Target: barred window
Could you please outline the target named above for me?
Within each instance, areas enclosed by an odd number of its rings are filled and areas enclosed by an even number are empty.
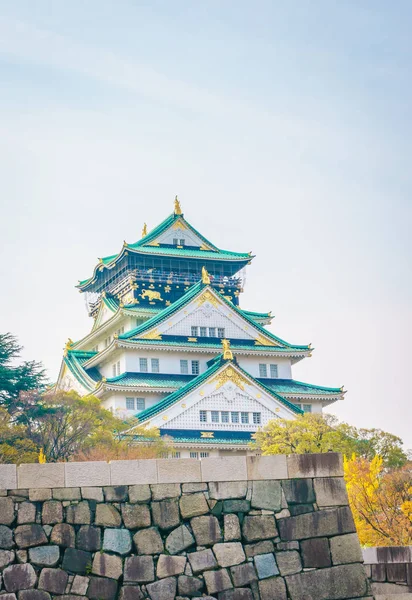
[[[263,378],[267,378],[267,365],[265,364],[259,364],[259,377]]]
[[[174,451],[173,453],[172,451],[171,457],[176,459],[181,457],[181,455],[180,451]]]
[[[179,240],[177,238],[173,238],[173,245],[177,245],[179,244]]]
[[[211,421],[214,423],[218,423],[219,421],[219,411],[211,411]]]
[[[198,459],[199,457],[199,453],[197,452],[190,452],[190,458],[194,459]]]
[[[278,378],[278,365],[276,364],[270,364],[270,377],[273,378]]]
[[[312,411],[312,405],[310,404],[303,404],[303,411],[306,413],[311,413]]]
[[[205,458],[209,457],[209,452],[200,452],[200,458]]]
[[[136,398],[136,409],[137,411],[141,411],[145,409],[145,398]]]
[[[198,327],[196,326],[192,326],[191,329],[191,336],[193,337],[197,337],[198,333]]]
[[[205,327],[200,327],[200,337],[206,337],[207,335],[207,328]]]
[[[148,362],[147,358],[140,358],[139,360],[140,372],[148,372]]]
[[[188,360],[180,360],[180,370],[181,374],[188,374]]]
[[[135,408],[135,399],[133,398],[126,398],[126,409],[129,410],[134,410]]]
[[[249,413],[247,412],[241,412],[241,420],[242,424],[248,424],[249,422]]]
[[[253,423],[256,424],[261,424],[261,413],[259,412],[253,412]]]
[[[197,360],[193,360],[191,363],[192,370],[192,374],[194,375],[198,375],[200,370],[199,369],[199,361]]]
[[[214,327],[209,327],[209,337],[216,337],[216,328]]]
[[[239,423],[239,412],[231,412],[231,422],[234,423]]]
[[[199,414],[200,422],[207,422],[207,411],[205,410],[200,410]]]
[[[185,245],[185,239],[180,239],[180,245],[183,246]]]
[[[222,411],[221,414],[221,422],[224,423],[229,423],[229,412],[227,411]]]
[[[151,367],[152,373],[159,373],[159,359],[156,358],[152,358],[151,361]]]
[[[218,328],[218,337],[220,338],[224,338],[225,336],[225,328]]]

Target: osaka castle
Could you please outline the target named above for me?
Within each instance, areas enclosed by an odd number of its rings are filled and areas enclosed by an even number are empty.
[[[279,338],[267,328],[273,319],[271,312],[263,313],[246,310],[241,302],[246,268],[255,257],[250,253],[222,250],[206,238],[187,221],[176,198],[173,213],[150,231],[144,224],[141,239],[135,243],[124,243],[119,253],[99,259],[90,278],[80,282],[77,287],[85,296],[89,314],[93,322],[90,332],[79,341],[67,341],[56,389],[75,389],[81,396],[93,395],[100,399],[103,406],[122,418],[136,416],[141,425],[159,428],[161,435],[171,442],[174,457],[202,458],[235,452],[250,453],[250,444],[257,430],[276,418],[292,419],[305,412],[319,412],[337,400],[343,399],[344,389],[318,386],[293,379],[292,368],[298,362],[312,355],[311,345],[296,345]]]

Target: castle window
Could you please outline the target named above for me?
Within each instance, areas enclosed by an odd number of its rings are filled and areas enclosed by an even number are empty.
[[[91,351],[98,352],[98,345],[97,345],[91,349],[93,350]]]
[[[179,240],[177,238],[173,238],[173,245],[177,245],[175,246],[179,245]]]
[[[190,458],[194,459],[198,459],[199,457],[199,453],[197,452],[190,452]]]
[[[225,328],[218,328],[218,337],[220,338],[224,338],[225,336]]]
[[[208,458],[209,456],[209,452],[200,452],[200,458]]]
[[[199,413],[200,422],[207,422],[207,411],[205,410],[200,410]]]
[[[270,364],[270,377],[273,378],[278,378],[278,365],[276,364]]]
[[[120,375],[120,361],[116,362],[118,363],[113,364],[112,370],[113,374],[113,377]]]
[[[253,412],[253,423],[256,424],[261,424],[261,413],[259,412]]]
[[[197,337],[198,335],[198,327],[196,326],[192,326],[191,329],[191,336],[193,337]]]
[[[129,410],[135,410],[135,399],[133,398],[126,398],[126,409]]]
[[[312,405],[310,404],[303,404],[302,408],[305,413],[311,413],[312,411]]]
[[[180,370],[181,374],[188,374],[188,360],[180,360]]]
[[[229,423],[229,412],[227,411],[222,411],[221,414],[221,422],[224,423]]]
[[[139,361],[140,372],[148,373],[148,362],[147,358],[140,358]]]
[[[197,360],[193,360],[192,362],[191,360],[192,374],[194,375],[198,375],[200,370],[199,367],[199,361]]]
[[[151,369],[152,373],[159,373],[159,359],[155,358],[152,358],[151,361]]]
[[[185,239],[180,239],[180,245],[183,246],[185,245]]]
[[[205,327],[200,327],[200,337],[206,337],[207,335],[207,328]]]
[[[241,412],[241,423],[244,424],[248,424],[249,422],[249,413],[247,412]]]
[[[265,364],[259,364],[259,377],[263,378],[267,378],[267,365]]]
[[[136,409],[137,411],[141,411],[145,409],[145,398],[136,398]]]
[[[171,457],[175,459],[181,457],[181,453],[179,451],[175,451],[171,453]]]
[[[211,419],[212,423],[219,423],[219,411],[211,411]]]
[[[210,327],[209,330],[209,337],[216,337],[216,328],[214,327]]]
[[[234,423],[239,423],[239,412],[231,412],[231,422]]]

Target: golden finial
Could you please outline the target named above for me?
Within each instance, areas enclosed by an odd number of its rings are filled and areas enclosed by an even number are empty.
[[[174,214],[177,215],[181,215],[182,213],[182,212],[179,200],[178,201],[178,197],[176,194],[174,202]]]
[[[107,382],[107,378],[106,377],[102,377],[101,382],[102,383],[106,383]]]
[[[226,339],[222,339],[223,355],[223,359],[226,360],[233,360],[233,354],[230,348],[230,341]]]
[[[147,234],[147,225],[145,222],[142,230],[142,238],[146,236]]]
[[[202,283],[205,284],[210,285],[211,281],[210,282],[210,277],[205,267],[203,265],[202,270]]]
[[[71,338],[68,338],[68,339],[65,346],[65,350],[70,350],[72,347],[74,342],[73,341]]]

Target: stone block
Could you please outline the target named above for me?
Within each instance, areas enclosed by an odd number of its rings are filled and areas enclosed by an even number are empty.
[[[301,555],[303,562],[303,568],[322,568],[331,566],[331,558],[329,548],[329,543],[327,538],[314,538],[301,541]]]
[[[300,547],[299,542],[295,541],[291,541],[287,542],[277,542],[276,545],[276,549],[280,551],[295,550],[299,550]]]
[[[50,597],[51,598],[49,593],[45,591],[36,589],[29,589],[27,590],[22,590],[18,592],[18,599],[21,600],[50,600]],[[4,596],[2,596],[2,600],[4,599]]]
[[[357,533],[343,535],[330,538],[330,545],[333,565],[358,562],[363,562],[362,553]]]
[[[47,488],[32,488],[30,489],[29,490],[29,498],[31,502],[37,502],[49,500],[52,498],[52,490]]]
[[[60,551],[58,546],[52,545],[42,546],[34,547],[29,549],[29,561],[37,566],[44,567],[53,567],[57,565],[59,561],[60,557]]]
[[[101,528],[88,525],[84,525],[79,528],[76,537],[76,545],[78,549],[84,550],[89,552],[93,552],[100,551],[101,547]],[[71,545],[68,547],[72,547]]]
[[[282,490],[280,481],[253,481],[252,486],[252,493],[251,506],[255,508],[279,511],[281,507],[282,500],[282,496],[281,494]]]
[[[19,524],[35,523],[36,519],[36,507],[34,503],[28,502],[23,502],[18,505],[17,522]],[[1,512],[1,506],[0,508],[0,514]]]
[[[82,501],[77,504],[68,506],[66,514],[66,522],[77,525],[86,525],[91,523],[91,513],[88,501]]]
[[[129,585],[127,586],[122,587],[119,593],[119,600],[143,600],[144,596],[139,586],[135,585],[136,586]]]
[[[218,600],[253,600],[254,597],[251,589],[247,588],[234,588],[236,589],[227,590],[218,594]]]
[[[273,577],[275,578],[270,578],[259,581],[259,592],[261,600],[287,600],[286,587],[285,582],[282,578],[278,577]],[[292,598],[292,600],[300,600],[307,597],[303,596],[300,598]]]
[[[274,543],[270,540],[266,540],[264,541],[258,542],[254,544],[248,544],[244,545],[244,550],[247,558],[249,559],[261,554],[266,554],[270,553],[274,551]]]
[[[121,508],[122,516],[124,524],[127,529],[139,529],[151,526],[151,516],[149,507],[145,504],[133,504],[125,503],[127,504],[122,504]]]
[[[65,482],[64,463],[54,463],[40,464],[34,463],[32,464],[22,464],[17,469],[18,488],[37,488],[44,488],[65,487]]]
[[[151,492],[149,483],[142,485],[137,485],[129,486],[129,503],[146,503],[150,502],[151,498]]]
[[[288,505],[293,504],[309,504],[316,501],[312,479],[290,479],[282,482],[282,486]]]
[[[178,595],[185,597],[194,597],[201,596],[204,585],[203,580],[196,577],[184,575],[180,575],[178,578]]]
[[[227,567],[237,565],[241,563],[246,559],[241,542],[229,542],[227,543],[218,543],[213,546],[213,551],[216,557],[219,567]]]
[[[152,507],[152,514],[154,522],[157,526],[164,530],[172,529],[180,524],[180,515],[179,511],[178,500],[174,498],[156,502],[152,502],[151,509]]]
[[[238,516],[234,514],[224,514],[224,541],[229,542],[236,541],[241,539],[241,535],[240,522]]]
[[[391,563],[386,565],[386,569],[387,577],[388,582],[406,582],[406,564],[395,563]]]
[[[3,593],[5,594],[1,594],[1,600],[17,600],[17,598],[15,594],[13,593]],[[1,582],[1,575],[0,577],[0,584]]]
[[[212,545],[221,541],[222,541],[222,535],[218,519],[212,515],[194,517],[191,521],[192,530],[196,540],[197,545],[203,546]]]
[[[251,542],[274,538],[278,535],[274,517],[269,515],[261,515],[251,516],[247,515],[244,519],[242,528],[244,537],[247,542]]]
[[[191,567],[194,574],[198,574],[203,572],[217,568],[217,563],[214,555],[211,549],[207,549],[187,554],[187,556]]]
[[[81,500],[80,488],[76,487],[70,487],[65,488],[56,488],[52,490],[53,498],[54,500],[67,501],[76,501]]]
[[[110,504],[97,504],[96,509],[95,520],[95,524],[100,525],[106,527],[120,527],[122,523],[121,515],[120,514],[116,507]]]
[[[371,582],[371,590],[373,595],[376,600],[405,600],[410,600],[412,593],[412,587],[403,585],[402,586],[394,583],[379,583]]]
[[[176,593],[176,589],[177,583],[175,577],[171,577],[157,581],[146,586],[148,594],[152,600],[174,600]]]
[[[290,505],[289,510],[290,514],[285,516],[296,516],[302,514],[304,514],[310,512],[314,512],[314,508],[313,504],[298,504],[294,505]],[[278,518],[282,518],[280,515]],[[310,480],[306,480],[307,481],[312,481]],[[305,481],[305,480],[301,480],[301,481]]]
[[[100,577],[90,577],[90,583],[88,588],[87,597],[91,600],[115,600],[117,593],[118,586],[117,582],[113,579],[104,578]]]
[[[147,459],[145,460],[140,460],[110,461],[110,467],[111,485],[153,484],[158,483],[157,470],[157,466],[156,459]]]
[[[329,453],[301,454],[294,454],[287,456],[288,478],[304,478],[327,477],[343,477],[343,462],[342,455],[338,453]]]
[[[6,526],[0,525],[0,548],[3,549],[10,549],[14,547],[13,534],[12,530],[8,527]]]
[[[115,486],[107,486],[103,488],[104,496],[106,502],[124,502],[128,500],[128,485],[117,485]]]
[[[300,572],[302,568],[300,556],[298,551],[293,550],[291,551],[276,552],[276,560],[281,576],[289,575]]]
[[[52,524],[61,523],[63,520],[63,507],[61,502],[54,500],[50,500],[52,501],[47,501],[43,503],[42,512],[42,524]]]
[[[44,590],[53,594],[64,594],[67,585],[68,579],[68,573],[61,569],[43,568],[40,574],[38,588]]]
[[[0,489],[4,489],[4,490],[17,488],[17,469],[16,465],[12,464],[2,464],[0,467]]]
[[[386,565],[384,564],[373,564],[368,566],[371,568],[371,577],[373,581],[382,582],[386,581]]]
[[[153,581],[155,580],[154,571],[154,564],[152,556],[133,556],[125,558],[124,571],[124,582],[139,583],[145,583]]]
[[[279,569],[278,569],[274,555],[271,553],[266,554],[260,554],[254,557],[254,562],[256,571],[259,579],[264,579],[275,576],[279,574]]]
[[[232,482],[230,481],[226,482],[209,482],[209,495],[211,499],[219,500],[232,499],[239,499],[246,498],[247,491],[248,487],[247,481],[236,481]]]
[[[92,565],[92,573],[99,576],[106,577],[112,579],[118,580],[121,576],[123,572],[122,565],[122,560],[120,556],[111,555],[106,553],[99,553],[101,552],[95,554]]]
[[[189,530],[185,525],[181,525],[172,531],[167,537],[165,541],[165,546],[167,551],[171,554],[177,554],[185,550],[194,544],[195,540],[193,536]]]
[[[11,525],[15,518],[14,503],[11,497],[0,497],[0,524],[5,525]]]
[[[196,493],[182,496],[179,501],[180,507],[180,511],[183,519],[187,519],[189,518],[206,514],[209,512],[209,507],[203,492],[199,492],[201,493]]]
[[[248,456],[246,460],[247,464],[247,480],[276,480],[287,479],[288,475],[286,455],[274,455],[270,456]]]
[[[344,565],[304,572],[298,574],[286,576],[286,581],[289,593],[292,600],[299,600],[304,597],[307,600],[338,600],[350,598],[356,598],[365,596],[368,590],[367,580],[363,568],[362,564],[353,564],[351,565]]]
[[[328,477],[326,478],[318,478],[314,479],[314,485],[317,504],[320,508],[330,506],[341,506],[348,505],[348,497],[345,482],[343,478],[335,477]]]
[[[204,572],[204,577],[208,593],[210,594],[214,594],[233,588],[233,586],[227,569],[220,569],[222,570],[208,571]]]
[[[89,578],[89,577],[79,575],[75,575],[71,588],[71,594],[84,596],[86,595],[90,579]]]
[[[101,461],[92,461],[90,462],[69,462],[64,464],[65,470],[65,482],[66,487],[103,486],[110,485],[110,467],[109,463]]]
[[[14,561],[15,557],[15,552],[12,550],[0,550],[0,571],[2,570]],[[0,590],[1,588],[1,583],[0,585]]]
[[[65,551],[62,564],[62,568],[66,571],[73,573],[86,574],[90,568],[92,561],[92,553],[81,550],[71,548],[67,548]]]
[[[208,484],[205,482],[195,482],[191,483],[183,483],[182,486],[182,492],[185,493],[189,493],[204,492],[208,491]]]
[[[32,588],[34,587],[37,581],[36,573],[32,565],[28,563],[24,564],[17,564],[6,567],[3,572],[3,579],[5,588],[7,592],[15,592],[21,590]]]
[[[115,553],[124,556],[131,552],[132,546],[131,533],[126,529],[105,529],[104,533],[103,546],[103,550]]]
[[[158,483],[168,483],[201,482],[201,461],[189,458],[189,459],[170,460],[166,459],[157,459]]]
[[[181,488],[180,484],[176,483],[171,483],[167,484],[164,483],[160,484],[155,484],[150,486],[152,495],[152,501],[158,501],[167,499],[176,498],[181,496]]]
[[[401,546],[395,547],[376,547],[376,562],[383,563],[405,563],[412,562],[412,546]]]
[[[103,491],[101,487],[82,487],[81,490],[81,495],[84,501],[85,500],[92,500],[96,502],[104,502]]]
[[[18,547],[23,549],[45,544],[48,542],[47,537],[44,531],[43,527],[37,524],[27,524],[18,526],[15,530],[15,541]]]
[[[187,561],[186,556],[172,556],[161,554],[158,559],[157,566],[156,574],[158,578],[163,578],[183,574],[185,570],[186,562]]]
[[[234,586],[237,587],[242,587],[250,584],[258,579],[254,566],[253,562],[249,562],[231,567],[230,570]]]
[[[135,544],[137,549],[137,553],[141,555],[143,554],[148,555],[159,554],[163,552],[164,548],[162,539],[157,529],[153,528],[147,528],[137,532],[133,537],[133,540]],[[168,549],[171,554],[173,553]],[[178,550],[179,553],[182,550]]]
[[[245,499],[233,499],[229,500],[223,500],[223,513],[245,513],[249,512],[250,508],[250,501]]]
[[[278,520],[278,525],[281,539],[285,541],[292,540],[308,539],[314,537],[322,537],[355,532],[355,528],[352,515],[349,507],[341,507],[332,509],[326,509]]]
[[[207,458],[200,461],[202,481],[210,482],[241,481],[247,480],[247,475],[246,456],[241,456],[237,457],[225,457]]]
[[[52,530],[50,540],[53,544],[64,547],[75,547],[75,533],[74,528],[69,524],[65,523],[61,523],[55,525]]]

